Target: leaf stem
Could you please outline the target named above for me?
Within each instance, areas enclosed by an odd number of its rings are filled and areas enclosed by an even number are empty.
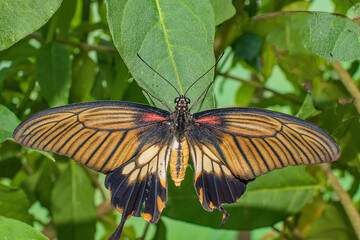
[[[35,77],[32,77],[31,81],[27,90],[22,101],[20,103],[18,109],[18,115],[22,114],[23,115],[25,111],[27,103],[29,103],[29,99],[31,94],[35,87],[36,80]]]
[[[104,202],[108,199],[107,198],[105,193],[97,178],[97,175],[96,177],[92,171],[91,173],[91,170],[86,167],[82,165],[81,166],[85,171],[90,178],[91,180],[94,184],[100,191],[101,194]]]
[[[56,12],[51,19],[48,26],[46,35],[45,39],[45,43],[49,43],[53,41],[56,29],[56,27],[58,19],[58,12]]]
[[[352,78],[350,75],[340,62],[336,61],[337,62],[330,62],[334,69],[337,73],[339,76],[341,81],[344,86],[354,99],[354,104],[356,108],[358,113],[360,114],[360,92],[359,90],[352,79]]]
[[[249,231],[239,231],[236,238],[238,240],[250,240],[251,238],[251,232]]]
[[[148,231],[150,224],[148,221],[147,224],[145,227],[143,234],[141,238],[138,239],[140,240],[144,240]]]
[[[263,20],[272,19],[280,16],[291,15],[292,15],[300,13],[314,14],[314,12],[310,11],[279,11],[275,12],[272,12],[259,15],[252,17],[252,20]],[[347,18],[345,15],[334,13],[331,14],[334,15]]]
[[[114,211],[114,209],[111,204],[110,199],[106,199],[106,200],[102,202],[102,203],[97,206],[97,217],[98,219],[102,219],[108,214]]]
[[[287,220],[286,221],[285,219],[284,224],[291,232],[294,239],[299,240],[305,240],[305,239],[302,235],[300,231],[296,228],[295,228],[291,222]]]
[[[323,171],[326,176],[328,180],[328,182],[334,190],[338,196],[343,207],[348,217],[357,236],[359,240],[360,238],[360,218],[359,214],[357,210],[353,204],[351,199],[347,192],[344,190],[336,176],[334,174],[329,164],[325,163],[319,165],[321,170]]]
[[[332,171],[331,167],[327,164],[321,164],[319,168],[323,171],[327,178],[329,183],[332,187],[338,196],[343,207],[349,219],[359,240],[360,238],[360,216],[352,202],[352,200],[348,193],[344,190],[337,178]],[[350,75],[342,65],[340,62],[336,61],[337,62],[330,62],[330,63],[339,76],[341,81],[344,86],[354,99],[354,104],[357,111],[360,115],[360,92],[359,90],[353,81]]]

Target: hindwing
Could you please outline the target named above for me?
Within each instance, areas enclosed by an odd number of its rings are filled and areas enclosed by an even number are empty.
[[[138,154],[117,169],[106,176],[105,184],[111,194],[111,200],[112,206],[122,213],[122,219],[117,229],[109,239],[120,239],[121,233],[125,222],[129,216],[133,216],[140,217],[143,211],[143,218],[152,223],[156,223],[160,217],[161,213],[167,202],[167,170],[170,156],[171,148],[169,131],[162,131],[165,129],[156,130],[159,136],[155,137],[161,141],[154,143],[141,153]],[[142,208],[145,202],[144,209]]]

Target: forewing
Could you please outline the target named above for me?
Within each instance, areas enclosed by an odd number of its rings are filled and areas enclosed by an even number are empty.
[[[248,108],[228,108],[224,109],[210,110],[194,114],[194,123],[191,127],[190,133],[190,137],[197,141],[201,137],[201,143],[207,145],[217,160],[225,164],[236,177],[246,180],[253,179],[272,170],[282,168],[289,165],[309,164],[331,162],[337,160],[341,154],[338,146],[331,136],[318,127],[306,121],[284,114],[267,110]],[[197,135],[191,133],[197,133]]]
[[[14,132],[14,139],[22,145],[31,148],[38,149],[67,156],[97,171],[105,173],[113,171],[152,145],[162,141],[163,137],[159,132],[164,132],[168,131],[168,127],[166,123],[170,113],[156,108],[144,105],[124,102],[101,101],[84,103],[73,104],[42,111],[34,115],[19,125]]]

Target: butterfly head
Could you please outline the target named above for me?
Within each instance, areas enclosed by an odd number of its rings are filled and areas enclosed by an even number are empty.
[[[179,97],[175,98],[175,101],[174,101],[176,105],[175,108],[177,111],[181,111],[183,112],[188,111],[188,106],[190,103],[190,99],[182,95]]]

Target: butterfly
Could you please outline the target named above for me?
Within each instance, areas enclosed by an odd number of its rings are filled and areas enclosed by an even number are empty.
[[[186,97],[187,90],[184,95],[179,94],[175,99],[175,110],[171,111],[161,100],[152,95],[166,106],[168,111],[151,106],[128,102],[110,101],[98,101],[72,104],[45,110],[35,114],[20,124],[14,132],[13,137],[20,145],[67,156],[96,171],[106,174],[105,185],[111,194],[111,205],[123,214],[119,226],[109,239],[120,239],[125,221],[131,216],[142,217],[151,223],[158,221],[167,201],[167,174],[169,166],[171,179],[179,187],[184,178],[190,154],[193,162],[195,190],[203,208],[207,211],[219,210],[223,215],[222,225],[229,216],[222,206],[224,204],[236,203],[243,194],[248,183],[257,177],[273,170],[292,165],[332,162],[339,158],[340,150],[334,139],[321,129],[313,124],[292,116],[264,109],[236,107],[209,110],[191,114],[191,110],[205,92],[189,108],[190,99]],[[151,67],[139,56],[141,60],[166,81],[171,84]],[[213,68],[216,64],[199,78],[194,83]]]

